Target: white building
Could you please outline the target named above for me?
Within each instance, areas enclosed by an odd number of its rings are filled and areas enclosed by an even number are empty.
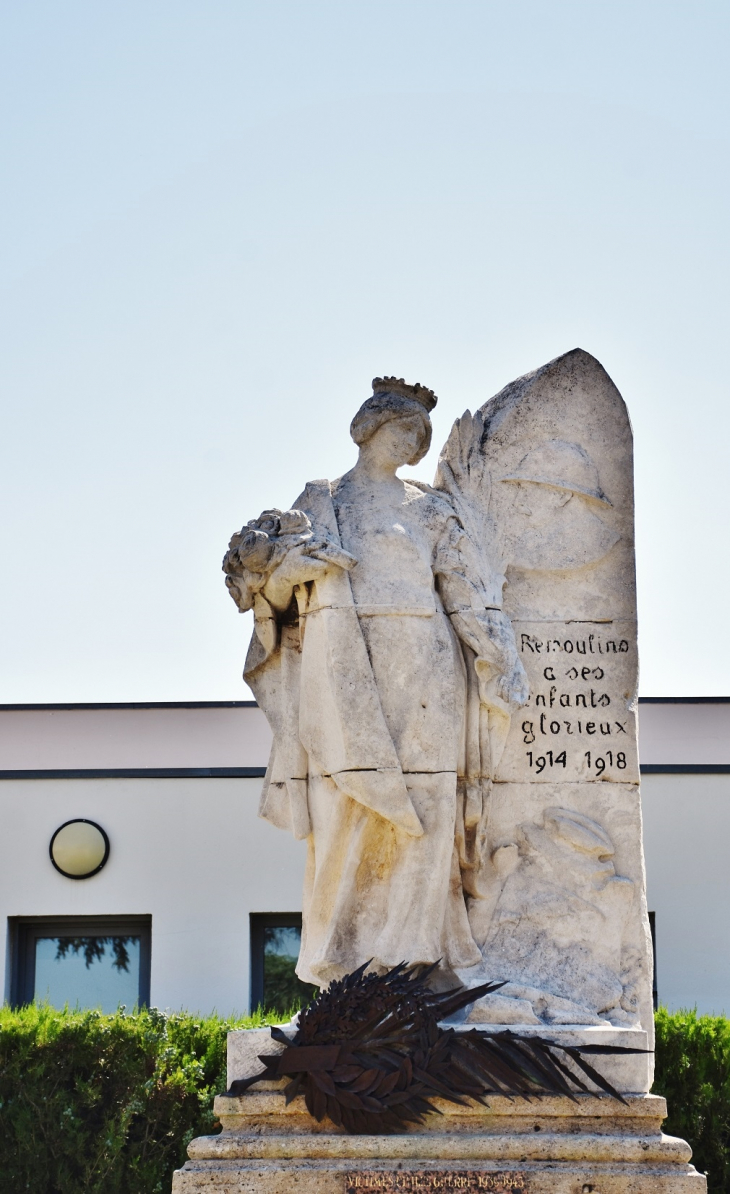
[[[306,846],[256,817],[271,736],[262,712],[250,702],[164,704],[0,706],[0,916],[8,931],[0,936],[6,998],[18,1002],[47,993],[53,1001],[132,1005],[140,996],[158,1007],[244,1012],[263,995],[264,955],[290,954],[295,946]],[[730,867],[725,855],[730,837],[730,698],[646,698],[640,703],[640,742],[648,896],[655,926],[658,1000],[672,1008],[696,1005],[701,1012],[730,1012]],[[70,878],[77,832],[97,837],[100,853],[85,869],[102,864],[89,878]],[[53,863],[49,848],[58,828],[79,819],[101,827],[73,826],[55,840]]]

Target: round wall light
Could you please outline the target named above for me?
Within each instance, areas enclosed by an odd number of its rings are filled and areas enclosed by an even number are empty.
[[[69,878],[78,880],[87,878],[99,872],[107,862],[110,850],[109,838],[104,830],[95,822],[85,819],[73,819],[60,826],[53,835],[49,847],[50,858],[55,868],[63,875]]]

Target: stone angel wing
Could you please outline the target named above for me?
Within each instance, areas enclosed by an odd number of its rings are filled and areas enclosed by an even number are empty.
[[[624,566],[633,570],[632,476],[622,476],[631,448],[631,431],[623,401],[607,374],[591,355],[576,350],[513,382],[473,413],[466,411],[454,424],[440,456],[434,486],[448,495],[468,533],[499,584],[509,579],[507,603],[512,612],[547,618],[564,609],[566,599],[578,618],[591,619],[604,605],[605,593],[599,576],[615,587],[615,549],[625,560]],[[625,596],[615,595],[624,616],[633,616],[633,597],[626,606]]]
[[[489,425],[483,408],[472,415],[468,410],[456,420],[440,455],[433,487],[447,494],[469,538],[479,553],[484,570],[489,574],[495,603],[501,606],[501,589],[505,579],[501,569],[502,551],[498,529],[491,510],[493,482],[490,460],[484,450]]]
[[[597,360],[576,349],[508,385],[473,414],[468,411],[455,422],[441,454],[434,486],[448,497],[480,555],[481,575],[490,577],[494,604],[510,619],[521,663],[527,672],[532,700],[523,720],[513,718],[496,777],[501,780],[531,781],[529,735],[542,730],[541,709],[560,708],[560,715],[547,714],[543,724],[554,739],[546,743],[561,760],[561,779],[581,778],[585,764],[580,751],[562,753],[563,738],[580,732],[559,704],[574,708],[575,700],[598,701],[624,712],[615,722],[632,721],[637,674],[635,657],[623,648],[635,640],[635,602],[632,445],[631,427],[622,397]],[[630,762],[611,766],[617,780],[638,774],[633,743]],[[576,686],[576,693],[563,693],[560,683]],[[610,670],[604,658],[610,652]]]

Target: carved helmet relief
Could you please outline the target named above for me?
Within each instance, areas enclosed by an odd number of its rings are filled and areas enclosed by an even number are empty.
[[[586,566],[602,559],[621,536],[601,518],[601,513],[613,505],[601,487],[598,470],[588,452],[577,443],[555,439],[543,442],[525,454],[513,472],[500,479],[513,490],[511,506],[507,504],[504,534],[506,563],[520,568],[562,571]]]
[[[544,442],[524,456],[513,474],[503,477],[502,481],[527,482],[543,485],[573,494],[580,494],[606,505],[612,504],[600,486],[598,470],[588,453],[579,444],[556,439]]]

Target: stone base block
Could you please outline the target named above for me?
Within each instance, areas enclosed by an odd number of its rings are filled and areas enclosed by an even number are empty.
[[[684,1141],[661,1134],[661,1124],[666,1114],[665,1099],[652,1095],[628,1096],[626,1105],[591,1095],[525,1100],[490,1097],[488,1108],[477,1104],[460,1107],[440,1100],[425,1123],[400,1136],[350,1136],[326,1122],[318,1125],[309,1115],[300,1097],[286,1107],[280,1089],[265,1089],[236,1098],[218,1097],[215,1108],[224,1128],[220,1135],[194,1139],[188,1148],[190,1160],[175,1174],[172,1194],[288,1194],[295,1189],[298,1194],[426,1194],[458,1190],[465,1194],[520,1190],[540,1194],[706,1194],[706,1180],[689,1163],[692,1151]]]
[[[645,1051],[632,1054],[587,1056],[586,1060],[597,1070],[621,1093],[646,1094],[651,1089],[654,1073],[654,1058],[647,1032],[640,1028],[620,1028],[607,1024],[599,1026],[569,1026],[476,1024],[469,1023],[459,1027],[456,1031],[470,1031],[475,1027],[487,1034],[495,1034],[505,1031],[513,1031],[524,1037],[537,1036],[548,1039],[558,1046],[582,1047],[590,1045],[604,1045]],[[588,1081],[589,1088],[600,1089]],[[585,1076],[576,1071],[586,1082]],[[573,1069],[572,1063],[568,1062],[569,1068]]]
[[[587,1058],[593,1066],[601,1072],[615,1088],[623,1093],[642,1094],[650,1090],[653,1079],[653,1055],[646,1031],[639,1028],[620,1028],[607,1024],[599,1026],[569,1026],[477,1024],[454,1025],[457,1032],[472,1031],[476,1027],[487,1035],[511,1030],[525,1036],[547,1037],[557,1045],[577,1047],[600,1044],[647,1051],[623,1055],[605,1055]],[[227,1082],[229,1087],[234,1080],[262,1071],[263,1067],[257,1055],[277,1053],[284,1047],[272,1039],[268,1028],[232,1031],[228,1033],[227,1064]],[[294,1037],[296,1030],[291,1024],[278,1026],[287,1036]]]

